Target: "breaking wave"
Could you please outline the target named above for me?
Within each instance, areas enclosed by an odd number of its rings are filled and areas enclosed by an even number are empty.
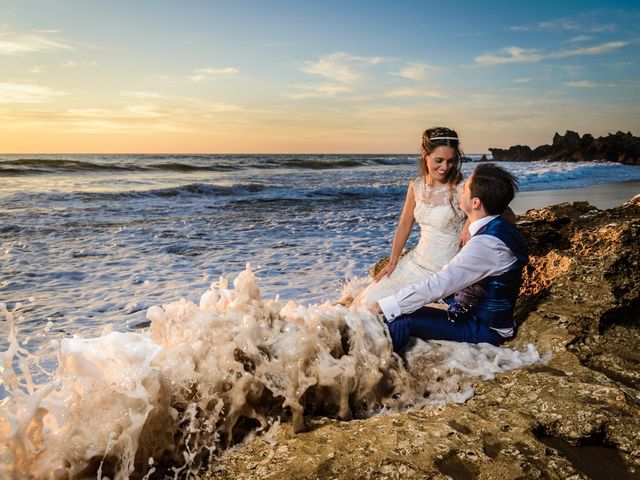
[[[0,403],[0,472],[3,478],[71,478],[92,476],[125,479],[133,473],[173,472],[174,477],[186,477],[216,463],[216,454],[251,433],[264,432],[283,421],[291,422],[295,432],[305,429],[305,415],[322,415],[346,420],[408,408],[427,408],[453,402],[463,402],[473,395],[472,383],[476,378],[491,379],[496,373],[537,362],[541,357],[532,345],[522,352],[485,344],[473,345],[450,342],[418,342],[406,355],[406,368],[401,358],[393,353],[387,329],[377,317],[365,310],[329,303],[305,306],[297,303],[262,299],[255,277],[248,266],[229,287],[225,278],[211,285],[198,304],[183,300],[148,309],[149,331],[132,333],[108,332],[94,339],[68,338],[51,342],[58,358],[55,373],[40,383],[32,378],[40,359],[29,354],[17,339],[15,313],[3,309],[10,329],[8,350],[2,353],[2,384],[8,396]]]
[[[417,157],[409,155],[304,155],[300,156],[284,155],[181,155],[162,156],[142,155],[115,155],[99,156],[83,155],[58,157],[46,155],[29,158],[14,158],[7,155],[0,159],[0,175],[23,175],[80,172],[88,173],[95,172],[177,172],[185,173],[198,172],[226,172],[253,169],[285,169],[308,170],[324,170],[354,168],[365,166],[415,164]]]

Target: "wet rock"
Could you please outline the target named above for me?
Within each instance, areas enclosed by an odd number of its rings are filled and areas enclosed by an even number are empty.
[[[387,256],[380,259],[374,264],[370,270],[370,276],[375,277],[388,263],[391,257]],[[406,249],[401,253],[400,258],[402,258],[414,249],[411,247]]]
[[[634,136],[629,132],[625,133],[620,131],[603,137],[594,138],[591,134],[584,134],[581,138],[578,133],[571,131],[566,131],[565,135],[555,134],[551,145],[542,145],[532,149],[528,146],[519,145],[513,146],[508,149],[490,148],[494,161],[535,161],[539,160],[558,161],[586,161],[601,160],[636,165],[640,164],[640,138]]]
[[[640,197],[611,210],[599,210],[585,203],[564,204],[528,212],[518,220],[531,252],[531,262],[526,271],[517,313],[520,325],[517,337],[506,345],[517,349],[533,342],[541,353],[551,354],[547,362],[500,374],[492,382],[475,381],[475,395],[463,405],[452,404],[434,409],[380,414],[367,419],[345,422],[324,418],[310,418],[308,431],[295,435],[290,424],[285,423],[266,436],[260,436],[223,454],[205,478],[215,479],[284,478],[348,479],[499,478],[640,478],[640,319]]]
[[[504,161],[507,159],[509,159],[505,161],[532,161],[532,151],[530,147],[525,145],[515,145],[506,150],[494,148],[489,149],[491,152],[495,161]]]

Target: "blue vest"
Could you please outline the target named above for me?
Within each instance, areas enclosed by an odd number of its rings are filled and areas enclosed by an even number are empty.
[[[515,328],[513,314],[522,281],[522,270],[528,262],[527,250],[521,235],[516,227],[501,217],[497,217],[481,228],[475,235],[491,235],[502,241],[511,251],[517,259],[509,270],[501,275],[489,276],[455,293],[449,304],[449,311],[455,315],[465,314],[473,316],[491,328],[502,329]]]

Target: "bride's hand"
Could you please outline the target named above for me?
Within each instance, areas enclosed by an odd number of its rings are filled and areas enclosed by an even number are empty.
[[[369,311],[376,315],[382,315],[383,313],[381,308],[380,307],[378,302],[375,302],[374,304],[369,307]]]
[[[380,280],[385,276],[390,276],[396,267],[397,261],[391,260],[390,260],[384,268],[378,272],[378,273],[374,278],[374,282],[378,282]]]

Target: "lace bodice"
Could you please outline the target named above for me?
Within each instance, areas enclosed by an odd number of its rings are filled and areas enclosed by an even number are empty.
[[[414,217],[421,229],[420,239],[416,247],[408,254],[399,260],[398,264],[389,277],[384,277],[377,282],[373,282],[356,298],[355,303],[369,307],[376,301],[386,296],[394,294],[403,288],[423,280],[436,273],[453,258],[459,249],[459,237],[465,221],[465,216],[459,207],[459,200],[462,184],[452,189],[447,186],[435,186],[425,185],[424,177],[418,177],[411,182],[416,202],[414,210]]]
[[[437,184],[433,186],[426,184],[424,177],[417,177],[412,181],[416,203],[414,211],[414,217],[421,229],[421,233],[419,242],[415,249],[418,263],[431,266],[437,265],[441,266],[447,263],[458,251],[458,240],[465,221],[465,214],[460,210],[459,198],[462,187],[462,182],[452,189],[447,185],[441,185]]]
[[[434,207],[447,205],[452,209],[456,216],[464,217],[464,214],[461,210],[459,204],[459,198],[463,182],[461,182],[452,189],[447,185],[436,184],[432,185],[426,184],[424,176],[418,176],[411,182],[416,200],[416,207],[421,204],[427,207]]]

